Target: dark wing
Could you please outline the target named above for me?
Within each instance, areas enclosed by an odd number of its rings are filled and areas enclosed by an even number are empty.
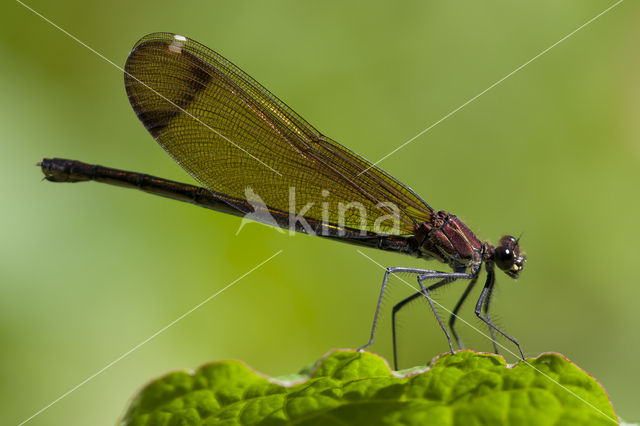
[[[336,142],[324,136],[256,81],[216,52],[186,37],[168,33],[154,33],[146,36],[136,43],[126,62],[125,84],[129,99],[138,117],[157,142],[189,173],[206,188],[240,199],[247,199],[250,193],[256,194],[268,207],[349,228],[370,232],[411,236],[416,224],[430,220],[432,209],[410,189],[363,158]],[[399,226],[392,227],[393,220],[375,221],[386,215],[394,215]]]

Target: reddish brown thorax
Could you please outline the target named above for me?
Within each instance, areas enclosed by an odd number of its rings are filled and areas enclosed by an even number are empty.
[[[434,214],[430,223],[424,222],[417,226],[416,237],[421,257],[434,257],[449,265],[455,270],[480,265],[483,260],[484,245],[466,225],[454,215],[444,211],[439,211]]]
[[[456,216],[442,210],[433,214],[430,222],[424,222],[416,226],[415,241],[415,255],[428,259],[435,258],[449,265],[456,271],[462,271],[471,268],[472,273],[478,270],[482,262],[488,262],[487,267],[492,268],[494,264],[512,278],[517,278],[524,267],[526,257],[521,252],[516,237],[506,235],[501,238],[497,247],[485,242],[481,242],[469,228]]]

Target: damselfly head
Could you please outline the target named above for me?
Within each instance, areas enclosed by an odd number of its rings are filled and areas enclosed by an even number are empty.
[[[517,278],[520,272],[524,269],[524,264],[527,258],[520,251],[518,241],[519,240],[512,236],[503,236],[500,240],[499,244],[495,249],[493,259],[496,265],[508,275],[513,278]]]

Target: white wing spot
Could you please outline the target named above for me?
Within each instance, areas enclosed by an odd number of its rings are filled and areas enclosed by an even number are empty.
[[[179,35],[175,35],[173,36],[174,40],[169,46],[169,50],[173,52],[178,54],[182,53],[182,49],[184,45],[184,42],[186,42],[186,37]]]

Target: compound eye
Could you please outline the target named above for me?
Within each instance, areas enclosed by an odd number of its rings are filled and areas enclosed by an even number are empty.
[[[515,257],[514,250],[507,247],[501,246],[496,248],[495,253],[495,262],[498,267],[502,270],[507,271],[511,269],[514,265]]]

